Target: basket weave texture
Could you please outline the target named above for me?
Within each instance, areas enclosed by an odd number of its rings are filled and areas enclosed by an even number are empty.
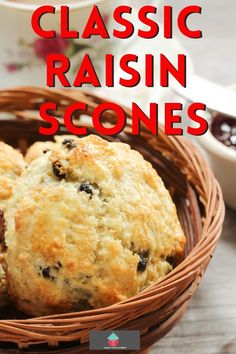
[[[159,282],[151,286],[131,299],[106,308],[81,312],[35,318],[23,318],[14,313],[10,316],[8,311],[2,311],[0,322],[0,342],[17,344],[19,348],[32,348],[37,351],[41,348],[46,351],[52,346],[59,346],[55,353],[88,353],[88,338],[90,330],[123,329],[137,329],[141,331],[141,346],[143,350],[149,347],[172,329],[180,319],[186,308],[188,302],[197,288],[204,272],[212,256],[217,241],[221,233],[224,216],[224,205],[220,188],[212,173],[193,145],[183,137],[167,137],[160,127],[158,137],[153,136],[143,125],[140,136],[133,136],[131,129],[131,112],[124,107],[127,118],[127,124],[125,130],[119,135],[115,137],[103,137],[112,141],[121,141],[129,144],[151,162],[168,187],[176,205],[180,221],[187,237],[187,242],[185,250],[185,259],[171,272]],[[88,104],[88,115],[90,119],[80,121],[80,116],[85,112],[78,112],[74,121],[74,125],[87,126],[90,133],[97,134],[92,125],[91,116],[96,106],[106,100],[93,94],[84,91],[54,90],[39,88],[18,88],[0,92],[0,128],[0,140],[20,149],[24,154],[30,144],[39,140],[48,140],[48,137],[38,135],[38,128],[42,121],[38,113],[41,103],[48,101],[56,102],[59,106],[56,115],[62,124],[59,134],[68,134],[63,124],[63,113],[68,105],[79,101]],[[110,112],[103,114],[103,122],[114,123],[116,117]],[[77,349],[66,349],[68,345]]]

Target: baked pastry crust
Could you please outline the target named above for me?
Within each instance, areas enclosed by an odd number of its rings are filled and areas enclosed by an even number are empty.
[[[23,172],[25,168],[25,163],[23,157],[19,152],[15,150],[10,146],[0,141],[0,252],[5,250],[4,231],[5,228],[4,213],[7,207],[8,202],[12,194],[13,187],[16,184],[19,177]],[[0,264],[0,308],[6,305],[9,299],[8,298],[6,286],[5,276],[2,268]]]
[[[7,290],[5,278],[4,272],[1,266],[0,268],[0,308],[2,308],[6,306],[10,301]]]
[[[22,174],[25,168],[25,163],[22,155],[18,151],[14,149],[10,146],[0,141],[0,210],[4,210],[6,207],[8,199],[11,197],[12,191],[13,186],[18,177]]]
[[[55,143],[50,141],[47,141],[43,142],[36,142],[31,146],[29,148],[26,153],[25,157],[25,161],[29,164],[30,163],[36,159],[41,156],[48,150],[53,150],[55,147]]]
[[[53,151],[61,148],[60,144],[66,139],[70,139],[73,138],[74,140],[79,139],[75,136],[67,135],[62,135],[60,136],[58,135],[54,137],[54,142],[52,141],[36,142],[29,147],[25,156],[25,162],[30,163],[36,159],[41,156],[49,150]]]
[[[96,136],[91,135],[81,139],[72,139],[61,144],[60,148],[46,154],[32,162],[21,178],[18,186],[14,191],[6,214],[7,228],[5,235],[7,250],[4,262],[8,287],[11,295],[20,309],[32,315],[42,315],[107,306],[116,302],[124,300],[136,294],[168,273],[172,268],[167,258],[182,256],[185,243],[185,237],[178,220],[175,206],[161,179],[149,163],[145,161],[141,155],[124,143],[110,143]]]

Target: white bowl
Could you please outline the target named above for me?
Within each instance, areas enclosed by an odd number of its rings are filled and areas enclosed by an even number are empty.
[[[226,204],[231,208],[236,209],[236,151],[226,146],[215,138],[209,130],[205,135],[199,137],[198,141],[203,149],[204,153],[212,168],[215,175],[219,182],[221,186]],[[207,118],[211,118],[210,113]]]

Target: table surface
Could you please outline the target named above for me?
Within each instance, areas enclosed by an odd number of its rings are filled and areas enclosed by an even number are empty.
[[[219,243],[212,261],[198,290],[192,300],[188,311],[179,325],[153,347],[151,354],[220,354],[236,354],[236,257],[236,212],[227,209],[222,238]],[[195,65],[196,72],[201,75],[216,82],[227,85],[236,82],[236,0],[208,0],[196,1],[182,0],[177,4],[176,0],[167,1],[177,10],[189,4],[200,4],[203,8],[202,18],[200,22],[204,31],[203,39],[199,40],[180,39],[191,55]],[[199,23],[196,16],[196,24]]]

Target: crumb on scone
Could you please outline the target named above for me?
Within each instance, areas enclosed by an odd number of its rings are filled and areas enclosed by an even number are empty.
[[[14,189],[6,216],[6,224],[5,239],[7,250],[3,264],[6,269],[6,279],[10,294],[20,309],[32,315],[40,315],[102,307],[130,298],[171,271],[172,267],[167,258],[182,256],[185,243],[185,237],[178,220],[175,206],[161,179],[149,163],[145,161],[141,155],[124,143],[110,143],[98,137],[91,135],[82,139],[74,138],[62,140],[59,148],[45,154],[31,163],[20,179],[18,187]]]

